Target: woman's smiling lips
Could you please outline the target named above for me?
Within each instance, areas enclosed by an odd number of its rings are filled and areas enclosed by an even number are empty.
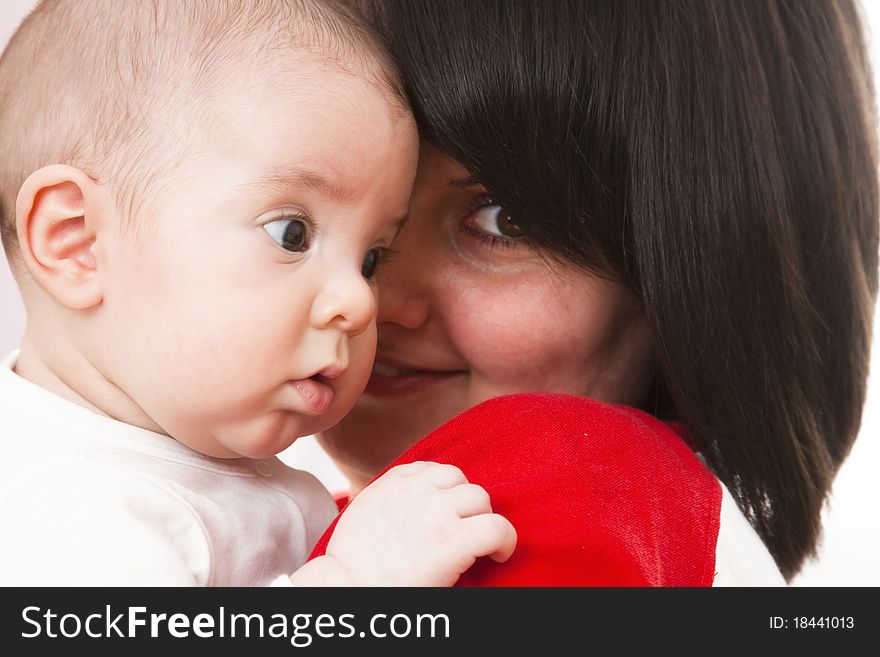
[[[435,384],[444,382],[466,374],[466,370],[427,369],[383,359],[377,359],[366,387],[365,393],[373,396],[386,397],[407,394]]]

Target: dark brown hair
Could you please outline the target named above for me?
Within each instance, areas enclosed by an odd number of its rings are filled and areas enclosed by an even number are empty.
[[[820,512],[833,478],[857,436],[864,399],[878,261],[878,202],[873,91],[857,9],[852,2],[699,0],[587,2],[583,0],[442,0],[384,0],[369,4],[399,63],[425,138],[464,164],[545,253],[626,282],[641,297],[657,343],[658,387],[647,408],[686,422],[698,449],[758,530],[787,579],[815,549],[820,532]]]

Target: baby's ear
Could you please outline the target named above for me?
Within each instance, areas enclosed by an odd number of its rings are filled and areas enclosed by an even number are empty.
[[[53,164],[42,168],[32,173],[22,185],[16,201],[17,233],[22,257],[35,281],[59,303],[72,309],[85,309],[100,304],[104,297],[96,259],[93,251],[97,230],[106,223],[101,221],[108,210],[106,194],[96,181],[79,169],[68,165]]]

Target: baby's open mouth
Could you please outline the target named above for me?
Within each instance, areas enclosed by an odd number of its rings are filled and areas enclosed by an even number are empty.
[[[297,392],[303,405],[302,410],[308,414],[313,415],[320,415],[328,410],[332,402],[335,395],[333,388],[325,378],[320,375],[314,375],[308,378],[290,382]]]

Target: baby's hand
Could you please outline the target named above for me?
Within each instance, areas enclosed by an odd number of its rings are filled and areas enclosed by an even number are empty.
[[[483,488],[469,483],[458,467],[420,461],[393,468],[375,481],[354,498],[340,518],[327,547],[326,555],[338,561],[355,585],[372,586],[450,586],[481,556],[488,556],[499,562],[507,561],[516,546],[516,531],[507,519],[492,512],[489,496]]]

